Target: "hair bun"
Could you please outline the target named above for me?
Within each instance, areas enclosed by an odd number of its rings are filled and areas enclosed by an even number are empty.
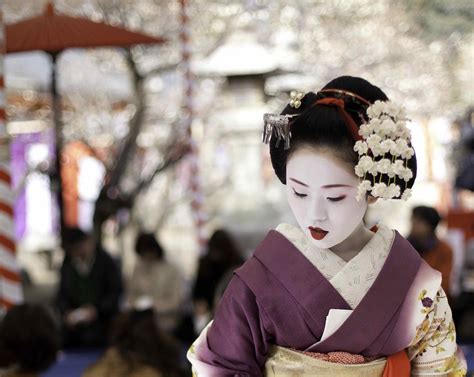
[[[378,87],[372,84],[363,78],[350,76],[341,76],[332,80],[324,86],[321,90],[333,89],[342,90],[346,91],[351,92],[363,98],[372,104],[377,100],[384,101],[388,101],[389,99],[385,93]]]
[[[281,146],[278,142],[279,138],[270,138],[270,153],[272,164],[276,174],[282,183],[286,185],[286,164],[288,158],[299,146],[309,144],[317,147],[327,147],[334,151],[336,156],[356,167],[360,156],[354,151],[355,142],[361,131],[361,125],[367,123],[370,117],[366,110],[378,101],[389,104],[389,98],[381,89],[362,78],[350,76],[341,76],[330,81],[318,93],[310,92],[306,93],[296,108],[294,102],[287,105],[281,114],[286,116],[297,115],[291,118],[288,129],[288,146]],[[378,183],[377,189],[372,193],[379,195],[384,184],[394,189],[393,185],[398,185],[400,189],[400,194],[390,197],[407,197],[408,195],[403,196],[404,191],[408,194],[415,181],[417,169],[416,156],[414,155],[406,160],[404,171],[408,168],[411,172],[406,172],[405,179],[394,177],[390,171],[391,178],[380,170],[373,181]],[[330,106],[315,104],[320,98],[336,98],[344,101],[338,108]],[[371,160],[373,165],[377,165],[384,155],[376,156]],[[355,122],[354,128],[347,115]],[[411,177],[408,182],[406,180],[409,173]],[[408,139],[407,143],[412,146]]]

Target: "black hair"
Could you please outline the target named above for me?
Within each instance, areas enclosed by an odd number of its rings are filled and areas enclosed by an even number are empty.
[[[412,217],[414,217],[421,220],[430,226],[433,232],[435,231],[438,225],[442,218],[436,209],[432,207],[424,206],[417,206],[412,209]]]
[[[289,149],[285,149],[283,143],[272,137],[270,141],[270,154],[273,167],[277,176],[282,183],[286,185],[286,165],[289,157],[301,147],[306,146],[318,149],[331,151],[338,158],[354,167],[358,160],[358,155],[353,149],[355,142],[344,119],[340,113],[339,109],[334,106],[320,105],[315,105],[316,101],[325,97],[332,97],[330,90],[350,92],[363,99],[371,104],[378,100],[388,102],[388,98],[382,90],[362,78],[347,76],[343,76],[333,80],[323,87],[319,93],[307,92],[301,101],[301,106],[297,108],[287,105],[280,115],[299,115],[290,119],[291,139]],[[343,96],[345,110],[351,117],[357,126],[361,125],[364,121],[368,104],[358,100],[357,97]],[[413,171],[413,176],[406,185],[408,189],[413,186],[416,176],[416,159],[414,155],[408,162],[408,167]],[[388,176],[384,174],[375,177],[375,181],[388,183]],[[406,183],[397,177],[395,183],[401,187],[402,193]],[[380,160],[381,156],[374,159]]]
[[[20,371],[24,373],[36,373],[41,372],[47,369],[55,362],[60,344],[60,337],[57,325],[52,315],[45,307],[35,304],[24,304],[12,307],[5,316],[0,326],[0,367],[6,368],[16,364],[20,366]]]
[[[121,356],[128,364],[129,372],[132,372],[136,365],[147,365],[156,369],[165,377],[179,377],[185,374],[179,366],[180,360],[180,347],[178,342],[173,338],[158,328],[154,312],[151,308],[144,311],[134,310],[120,314],[116,319],[112,328],[110,339],[110,343],[112,347],[116,347]]]
[[[208,242],[208,252],[207,256],[214,260],[217,260],[224,267],[229,268],[237,266],[235,265],[240,265],[243,261],[242,255],[235,241],[231,235],[227,230],[223,229],[217,229],[210,238]]]
[[[68,228],[64,228],[62,232],[63,245],[69,246],[78,244],[79,243],[87,239],[91,236],[79,228],[74,227],[70,227]]]
[[[147,252],[153,252],[158,259],[163,259],[164,253],[163,249],[153,234],[149,233],[140,233],[136,239],[135,248],[136,253],[141,256]]]

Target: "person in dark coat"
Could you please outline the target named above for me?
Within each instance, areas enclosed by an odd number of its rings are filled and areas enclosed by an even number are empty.
[[[122,282],[120,270],[116,263],[108,253],[104,251],[92,236],[85,233],[79,229],[75,228],[66,230],[64,234],[64,247],[66,254],[61,270],[60,284],[57,299],[57,304],[61,314],[63,347],[90,347],[101,346],[105,344],[109,324],[119,310],[119,302],[122,292]]]
[[[453,251],[451,247],[448,243],[437,237],[436,232],[438,225],[442,218],[435,208],[427,206],[417,206],[412,209],[411,228],[408,239],[412,245],[426,262],[433,268],[442,273],[442,287],[446,294],[450,297],[450,290],[451,274],[453,267]]]
[[[228,231],[221,229],[217,229],[208,241],[208,253],[199,260],[197,275],[193,290],[194,318],[194,328],[197,335],[209,321],[211,319],[215,303],[219,298],[215,296],[218,286],[222,292],[233,274],[231,273],[242,264],[244,260],[234,240]]]

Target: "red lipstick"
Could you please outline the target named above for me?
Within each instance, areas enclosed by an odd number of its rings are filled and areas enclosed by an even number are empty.
[[[318,241],[323,239],[329,232],[322,229],[318,227],[308,227],[308,228],[310,231],[312,237]]]

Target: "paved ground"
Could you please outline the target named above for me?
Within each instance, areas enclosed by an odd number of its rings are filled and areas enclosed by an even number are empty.
[[[98,359],[103,352],[102,348],[97,350],[74,351],[61,352],[55,365],[42,375],[42,377],[80,377],[83,371],[91,364]]]

